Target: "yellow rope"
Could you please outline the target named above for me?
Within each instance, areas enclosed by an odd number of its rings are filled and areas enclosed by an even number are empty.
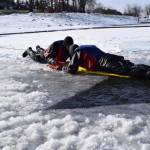
[[[127,78],[131,78],[131,76],[123,75],[116,74],[110,73],[99,71],[90,71],[85,69],[85,68],[80,67],[79,66],[78,71],[81,72],[92,74],[96,74],[103,75],[111,76],[120,77]]]

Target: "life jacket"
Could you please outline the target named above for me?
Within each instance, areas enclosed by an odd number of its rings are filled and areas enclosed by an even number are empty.
[[[56,43],[58,47],[58,51],[57,56],[53,58],[54,60],[59,61],[65,62],[69,57],[69,52],[65,47],[63,43],[63,40],[58,40],[60,41],[55,41],[55,43]],[[44,52],[44,56],[47,56],[48,52],[48,49],[45,49]]]
[[[69,62],[65,62],[57,61],[57,65],[48,64],[47,66],[50,68],[58,70],[62,70],[63,67],[68,65]]]
[[[81,45],[83,46],[79,46],[75,51],[82,51],[82,55],[80,59],[80,66],[89,70],[95,70],[96,64],[101,56],[106,52],[101,51],[100,49],[93,45]]]
[[[54,60],[61,61],[63,62],[67,60],[69,56],[69,51],[66,51],[68,50],[64,47],[63,40],[58,40],[60,41],[56,41],[56,43],[58,47],[58,54],[57,55],[54,59]]]
[[[48,49],[45,49],[44,52],[44,56],[46,57],[48,53]]]
[[[76,50],[77,52],[77,50],[81,50],[87,53],[88,55],[93,57],[98,60],[105,52],[104,52],[98,48],[94,45],[81,45],[83,46],[79,46]]]

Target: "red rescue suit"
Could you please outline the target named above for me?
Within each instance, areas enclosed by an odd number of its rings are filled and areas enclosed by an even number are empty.
[[[75,53],[72,58],[68,66],[68,72],[72,73],[76,73],[78,69],[79,65],[80,66],[87,69],[88,70],[93,70],[93,71],[97,69],[97,67],[98,61],[101,56],[105,54],[105,53],[95,46],[93,45],[81,45],[83,46],[79,46],[75,51]]]

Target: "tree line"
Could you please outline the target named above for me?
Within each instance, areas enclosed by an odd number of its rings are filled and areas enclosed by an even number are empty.
[[[18,6],[22,4],[26,4],[24,5],[28,6],[30,12],[34,11],[35,9],[38,10],[42,10],[40,11],[44,12],[44,10],[49,10],[49,12],[60,12],[64,11],[71,12],[79,12],[83,13],[86,12],[86,8],[87,4],[91,3],[96,0],[24,0],[20,1],[22,0],[17,0],[16,3],[17,7]],[[14,3],[14,0],[10,0],[13,1]]]
[[[125,15],[137,17],[140,17],[141,14],[145,14],[147,17],[150,16],[150,4],[145,5],[145,7],[142,7],[137,4],[128,4],[126,5],[124,10],[123,13],[120,12],[115,9],[108,8],[103,5],[103,4],[99,2],[100,3],[96,4],[95,8],[93,10],[94,12],[98,12],[104,14],[110,14]]]
[[[127,4],[127,6],[125,8],[123,13],[118,11],[118,10],[111,8],[105,7],[101,2],[97,2],[97,0],[0,0],[0,2],[8,2],[16,5],[18,10],[24,7],[22,6],[27,6],[23,8],[27,8],[30,12],[32,12],[36,10],[43,12],[45,11],[52,12],[60,12],[64,11],[69,12],[79,12],[83,13],[87,12],[91,13],[92,12],[104,14],[121,15],[127,15],[132,16],[139,17],[142,13],[148,16],[150,16],[150,4],[148,4],[143,8],[140,6],[136,4]]]

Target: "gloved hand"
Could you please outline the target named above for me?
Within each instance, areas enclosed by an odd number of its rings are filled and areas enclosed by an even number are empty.
[[[63,66],[62,69],[62,71],[67,72],[68,72],[68,67],[67,66]]]
[[[51,58],[48,58],[47,60],[48,64],[55,65],[56,65],[57,61]]]

